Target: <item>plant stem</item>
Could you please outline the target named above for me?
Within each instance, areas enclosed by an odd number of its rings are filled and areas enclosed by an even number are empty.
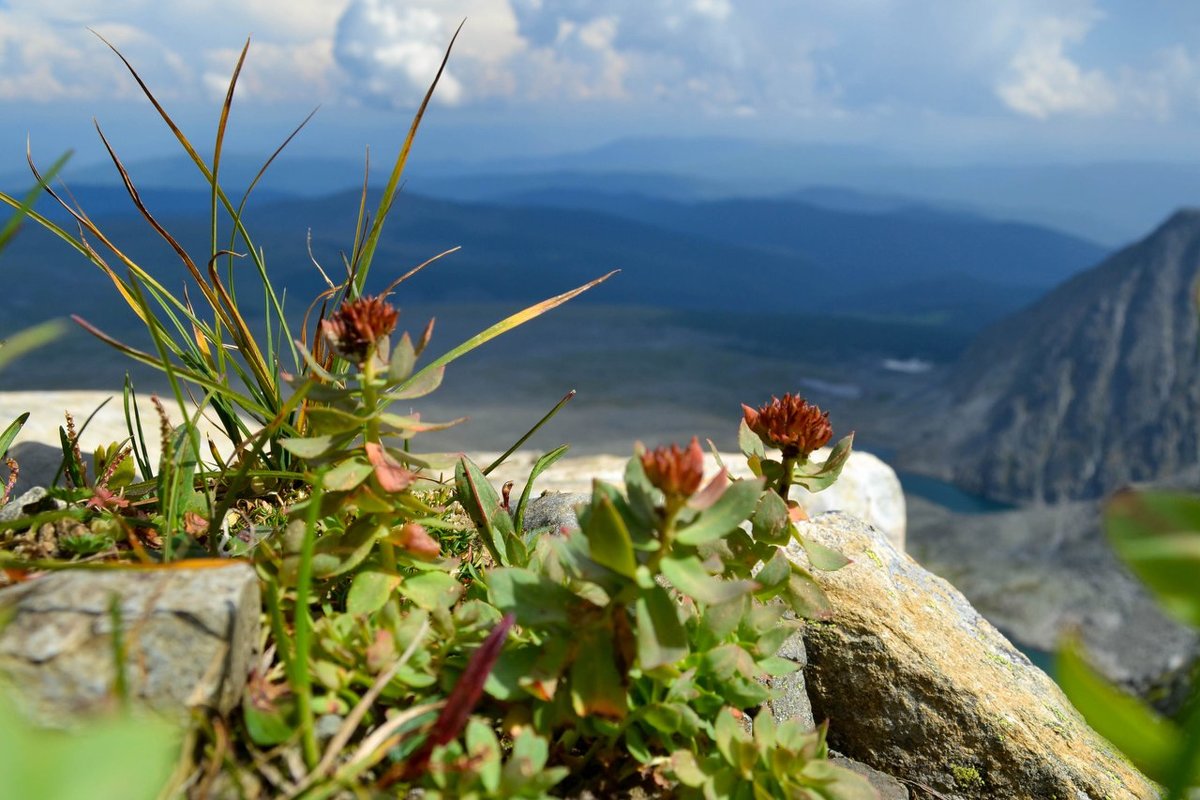
[[[779,485],[776,491],[786,503],[788,501],[794,468],[798,457],[785,455],[782,458],[782,475],[780,479]]]
[[[309,609],[316,530],[322,495],[322,476],[318,476],[313,485],[306,516],[306,524],[297,579],[297,593],[295,611],[295,658],[293,662],[292,683],[296,698],[299,715],[303,751],[306,764],[311,771],[319,763],[320,755],[316,739],[314,718],[311,699],[311,677],[309,669],[309,659],[313,627]]]
[[[379,406],[380,398],[375,386],[377,365],[376,361],[377,345],[373,345],[369,350],[361,367],[361,388],[363,405],[369,416],[364,428],[364,443],[381,444],[378,415],[381,410]],[[380,554],[383,566],[389,573],[397,574],[398,568],[394,546],[388,541],[380,540]]]

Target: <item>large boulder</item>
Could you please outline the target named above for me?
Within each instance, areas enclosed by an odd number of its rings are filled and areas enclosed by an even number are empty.
[[[1066,632],[1078,632],[1099,672],[1129,691],[1150,700],[1167,712],[1176,711],[1186,696],[1192,667],[1200,647],[1196,631],[1169,618],[1144,587],[1115,556],[1102,533],[1102,507],[1094,500],[983,514],[957,514],[917,498],[910,498],[909,551],[920,563],[956,586],[983,615],[1024,647],[1052,652]]]
[[[811,515],[832,511],[843,511],[865,520],[886,534],[896,549],[904,550],[906,534],[906,509],[905,498],[897,475],[886,463],[870,453],[854,451],[837,482],[823,492],[811,493],[799,487],[793,487],[792,497],[800,502]],[[622,486],[628,456],[599,455],[562,458],[536,480],[535,489],[539,492],[590,493],[593,478]],[[514,501],[523,487],[538,454],[520,453],[511,457],[489,476],[498,486],[510,480],[514,482]],[[720,457],[734,478],[752,476],[741,453],[723,453]],[[719,468],[715,456],[705,454],[705,475],[715,474]],[[476,463],[489,464],[498,454],[484,453],[471,456]],[[814,452],[814,460],[822,460],[830,454],[827,448]]]
[[[839,571],[816,573],[836,612],[832,622],[810,624],[806,629],[808,689],[816,718],[830,720],[830,743],[839,751],[913,784],[926,786],[948,798],[1026,800],[1051,798],[1127,800],[1157,798],[1156,789],[1089,728],[1055,684],[974,610],[960,592],[893,547],[885,536],[859,520],[835,512],[801,524],[804,536],[845,553],[853,562]],[[789,555],[803,561],[803,550],[793,544]]]
[[[118,608],[121,625],[119,641],[125,660],[125,678],[130,698],[166,714],[185,719],[190,708],[205,707],[226,714],[240,701],[258,642],[261,609],[259,584],[253,568],[244,562],[225,566],[169,569],[69,570],[46,574],[0,591],[0,614],[10,620],[0,631],[0,677],[19,688],[15,695],[32,718],[43,724],[66,725],[86,714],[105,709],[113,703],[116,682],[113,604]]]

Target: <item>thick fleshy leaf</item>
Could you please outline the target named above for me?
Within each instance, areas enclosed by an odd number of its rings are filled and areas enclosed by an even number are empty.
[[[326,406],[310,407],[306,413],[311,430],[315,435],[342,434],[360,431],[366,426],[367,420],[352,413]]]
[[[650,483],[645,473],[644,467],[639,457],[634,457],[627,462],[624,478],[629,507],[636,520],[646,527],[652,526],[656,518],[656,507],[661,504],[661,492]]]
[[[797,464],[793,477],[795,483],[802,486],[811,492],[820,491],[835,483],[851,454],[854,436],[852,432],[837,443],[826,460],[821,465],[809,464],[801,466]]]
[[[758,588],[758,584],[748,580],[724,580],[709,573],[697,556],[685,557],[666,557],[660,563],[661,571],[674,587],[684,594],[698,601],[711,605],[723,603],[749,593]]]
[[[1068,641],[1059,653],[1055,664],[1058,683],[1092,728],[1122,751],[1148,777],[1158,782],[1167,782],[1183,743],[1183,732],[1173,723],[1140,701],[1111,686],[1090,667],[1080,653],[1078,642]]]
[[[426,571],[405,578],[399,586],[399,592],[410,599],[416,605],[424,610],[449,609],[462,594],[463,587],[452,575],[439,571]]]
[[[689,545],[701,545],[720,539],[735,529],[753,513],[762,491],[762,482],[756,479],[733,482],[711,508],[699,514],[693,522],[677,532],[675,541]]]
[[[339,464],[325,473],[322,479],[322,484],[327,491],[350,491],[362,483],[374,470],[371,464],[355,456]]]
[[[391,353],[388,371],[389,380],[397,383],[408,378],[412,372],[416,359],[416,353],[409,335],[406,331]]]
[[[320,436],[297,438],[284,438],[279,440],[279,444],[285,449],[297,456],[306,459],[314,459],[322,457],[345,447],[348,442],[352,440],[353,436],[328,434]]]
[[[789,578],[787,588],[783,594],[785,600],[798,616],[811,619],[830,619],[833,615],[833,607],[828,597],[809,573],[792,563],[792,574]]]
[[[792,527],[786,503],[775,491],[767,491],[762,493],[752,519],[752,533],[756,541],[774,545],[784,545],[791,539]]]
[[[655,585],[640,591],[636,602],[637,642],[638,663],[645,670],[651,670],[661,666],[672,664],[686,657],[688,653],[688,644],[685,630],[679,619],[679,608],[663,587]]]
[[[395,400],[414,399],[426,396],[437,390],[440,386],[444,376],[445,368],[440,366],[429,370],[418,373],[409,384],[400,389],[388,393],[388,400]]]
[[[591,560],[628,578],[635,578],[637,563],[629,530],[613,503],[607,496],[599,495],[594,500],[583,531],[589,541]]]
[[[766,600],[775,596],[785,589],[792,573],[791,563],[781,548],[775,548],[774,554],[759,571],[755,576],[756,581],[760,584],[761,588],[755,593],[759,600]]]
[[[347,595],[346,606],[347,612],[353,614],[369,614],[382,609],[402,580],[399,576],[377,571],[364,571],[355,576]]]
[[[816,569],[824,571],[835,571],[849,564],[851,560],[839,552],[803,536],[800,540],[812,566]]]
[[[479,468],[464,456],[455,467],[456,498],[478,529],[485,545],[496,562],[502,566],[521,566],[527,562],[528,552],[521,537],[517,536],[512,518],[504,508],[495,490]]]
[[[1200,626],[1200,496],[1171,492],[1126,492],[1117,495],[1109,505],[1106,520],[1106,530],[1113,547],[1136,575],[1144,581],[1170,614],[1192,626]]]
[[[752,431],[743,418],[739,425],[738,436],[739,449],[747,458],[756,457],[761,460],[765,457],[765,448],[760,437]]]
[[[500,787],[501,773],[501,746],[490,724],[485,723],[478,718],[471,718],[467,725],[465,736],[468,757],[471,761],[472,768],[486,791],[495,794]]]
[[[251,702],[242,703],[243,717],[249,737],[257,746],[268,747],[280,744],[287,741],[295,734],[297,725],[294,702],[289,698],[282,698],[268,708],[261,709]]]
[[[497,568],[488,573],[488,591],[491,602],[502,612],[515,614],[519,625],[530,627],[550,625],[570,625],[572,609],[578,606],[581,600],[569,590],[545,577],[524,569],[514,568]]]
[[[571,700],[574,711],[580,717],[595,715],[617,719],[624,717],[627,711],[627,694],[622,675],[617,666],[612,640],[604,629],[593,629],[580,636],[579,645],[579,654],[574,660],[569,670]]]

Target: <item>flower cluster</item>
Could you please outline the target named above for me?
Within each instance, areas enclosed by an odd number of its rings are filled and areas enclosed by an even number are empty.
[[[398,317],[398,311],[380,296],[364,296],[344,302],[329,319],[323,320],[320,327],[322,333],[337,353],[348,360],[362,364],[379,341],[394,330]]]
[[[756,409],[743,405],[744,418],[747,426],[767,444],[779,448],[785,457],[806,459],[815,450],[825,445],[832,436],[832,428],[827,413],[799,396],[788,393],[781,399],[773,396],[770,402]]]
[[[639,457],[649,482],[668,496],[689,497],[699,489],[703,476],[703,453],[697,438],[693,437],[688,447],[684,450],[675,444],[642,453]]]

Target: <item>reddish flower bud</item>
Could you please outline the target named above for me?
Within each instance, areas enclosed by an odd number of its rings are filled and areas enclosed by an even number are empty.
[[[689,497],[699,489],[703,476],[703,454],[697,438],[694,436],[686,450],[674,444],[642,453],[640,459],[649,482],[669,496]]]
[[[828,419],[828,414],[815,405],[807,402],[798,395],[785,394],[782,400],[773,396],[770,402],[756,409],[743,405],[744,418],[747,426],[767,444],[780,449],[785,457],[806,459],[813,451],[825,445],[832,436],[832,428]]]
[[[393,331],[397,322],[398,311],[380,296],[363,296],[356,299],[343,302],[330,318],[320,322],[320,330],[335,351],[346,359],[359,363],[365,361],[368,354],[378,341]]]

